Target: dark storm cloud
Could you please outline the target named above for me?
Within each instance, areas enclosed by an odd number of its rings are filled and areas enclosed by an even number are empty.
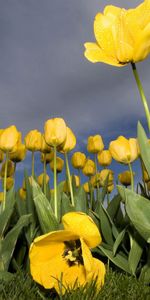
[[[103,10],[106,1],[90,0],[57,0],[53,1],[47,0],[0,0],[1,7],[0,14],[0,82],[1,116],[0,121],[2,128],[14,123],[24,134],[29,130],[35,128],[43,130],[43,126],[46,119],[56,116],[60,116],[64,118],[72,129],[78,134],[82,134],[88,130],[88,132],[101,131],[104,133],[110,132],[114,132],[118,123],[128,119],[130,124],[134,119],[136,124],[138,119],[143,118],[144,114],[143,109],[134,80],[130,66],[119,69],[103,64],[92,64],[85,59],[83,54],[84,50],[83,42],[90,41],[94,41],[93,28],[93,20],[96,13]],[[143,82],[147,97],[150,98],[149,83],[149,66],[150,58],[145,61],[137,65]],[[130,1],[108,1],[107,4],[112,4],[128,8],[131,4]],[[141,2],[139,1],[132,1],[132,8]]]

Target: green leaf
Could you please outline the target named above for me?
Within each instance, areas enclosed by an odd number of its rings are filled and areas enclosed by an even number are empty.
[[[101,243],[103,244],[97,247],[98,248],[113,262],[113,263],[121,269],[130,274],[131,274],[129,267],[128,261],[127,257],[123,254],[122,253],[121,251],[116,254],[116,256],[114,256],[112,249],[112,247],[107,245],[103,243]]]
[[[113,246],[113,254],[115,255],[117,251],[118,248],[122,242],[124,238],[126,232],[126,228],[124,228],[118,235],[116,240]]]
[[[43,233],[48,233],[49,231],[53,231],[58,229],[58,226],[59,224],[55,216],[51,206],[48,200],[42,192],[41,189],[34,179],[32,179],[33,196],[33,200],[35,204],[36,209],[40,225]]]
[[[75,197],[74,195],[75,206],[75,210],[77,211],[81,211],[86,213],[87,211],[87,203],[86,194],[82,185],[81,185],[76,192]]]
[[[6,271],[0,271],[0,281],[4,281],[7,282],[12,280],[14,276],[15,275],[11,273]]]
[[[70,199],[63,191],[62,196],[62,201],[61,210],[62,208],[61,216],[62,216],[66,213],[71,211],[75,211],[75,207],[72,206],[70,202]]]
[[[108,212],[112,220],[114,219],[117,214],[120,207],[120,204],[121,198],[119,194],[117,196],[116,194],[110,202],[107,208],[107,212]]]
[[[1,240],[0,255],[0,260],[3,264],[5,272],[6,271],[8,270],[9,264],[13,254],[18,237],[23,227],[28,225],[31,219],[31,215],[27,215],[20,217],[20,218],[17,223],[7,234],[3,240]]]
[[[57,208],[58,222],[61,220],[61,208],[62,198],[64,183],[66,181],[63,181],[59,183],[57,187]],[[51,194],[50,203],[52,209],[54,212],[54,194]]]
[[[136,270],[142,254],[143,252],[144,246],[143,239],[139,235],[137,232],[133,238],[131,234],[132,241],[131,246],[131,250],[130,250],[128,259],[129,263],[129,267],[131,271],[132,274],[135,275]]]
[[[9,221],[14,209],[15,203],[15,199],[14,188],[12,188],[7,194],[5,210],[1,212],[0,217],[0,237],[3,237],[4,233]]]
[[[118,186],[118,190],[121,196],[124,200],[125,202],[125,206],[127,214],[134,226],[144,239],[149,242],[150,236],[150,201],[143,197],[128,189],[121,186]]]
[[[148,139],[144,130],[144,129],[140,123],[139,121],[138,123],[138,131],[137,129],[138,135],[138,141],[139,143],[141,156],[147,171],[150,177],[150,145]]]
[[[110,219],[109,219],[107,214],[105,208],[103,207],[101,202],[98,202],[97,205],[96,212],[99,218],[100,222],[100,231],[101,231],[103,236],[105,240],[108,244],[113,245],[114,241],[113,239],[112,228],[112,224],[110,223]]]

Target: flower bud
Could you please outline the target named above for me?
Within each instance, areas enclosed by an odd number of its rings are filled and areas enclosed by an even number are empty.
[[[6,189],[7,191],[11,189],[14,183],[14,181],[13,177],[7,177],[6,180]],[[3,189],[4,187],[4,179],[3,181]]]
[[[118,178],[121,184],[122,184],[126,187],[130,185],[131,185],[131,172],[128,170],[127,170],[123,172],[118,175]],[[135,175],[135,173],[132,174]]]
[[[37,179],[37,181],[41,188],[43,185],[44,177],[44,173],[43,173],[39,175]],[[48,183],[50,179],[47,173],[46,175],[46,185]]]
[[[57,157],[56,160],[56,167],[57,173],[63,172],[62,171],[62,170],[64,166],[64,160],[59,157]],[[50,167],[53,172],[54,170],[54,161],[53,159],[50,163]]]
[[[76,152],[72,155],[71,162],[73,167],[77,169],[82,169],[84,166],[86,161],[86,157],[84,153],[80,152]]]
[[[19,191],[19,195],[22,200],[25,200],[26,198],[26,190],[25,190],[22,188],[20,188]]]
[[[88,137],[88,139],[87,148],[88,152],[93,153],[97,153],[103,150],[104,148],[104,146],[102,138],[100,135],[94,135],[96,136],[92,136]]]
[[[13,148],[16,144],[18,140],[19,136],[18,130],[17,130],[16,126],[13,125],[5,129],[3,129],[0,135],[0,149],[4,152],[11,152]]]
[[[62,118],[52,118],[54,119],[50,119],[45,122],[44,131],[44,137],[47,144],[51,146],[56,146],[56,147],[60,145],[65,142],[65,141],[67,134],[67,128],[65,122]]]
[[[47,165],[49,163],[53,160],[54,156],[54,152],[53,151],[49,153],[41,153],[41,161],[43,164],[45,159]]]
[[[63,191],[66,193],[70,192],[70,189],[67,181],[65,181],[64,184]],[[75,185],[77,187],[81,186],[80,185],[80,177],[76,175],[74,175]],[[73,177],[71,174],[71,183],[73,178]]]
[[[37,130],[33,130],[29,131],[25,137],[25,143],[26,149],[33,152],[34,151],[40,151],[41,147],[41,142],[42,134]]]
[[[89,182],[85,182],[83,185],[84,190],[86,193],[90,193],[89,184]]]
[[[101,166],[105,167],[110,165],[112,161],[112,157],[110,151],[108,150],[103,150],[103,151],[98,153],[97,156],[98,162]]]
[[[64,142],[64,143],[57,147],[57,150],[62,153],[67,153],[71,151],[76,145],[76,138],[74,134],[70,128],[68,126],[67,129],[67,133],[66,138]]]
[[[7,177],[9,177],[13,176],[13,175],[15,171],[14,164],[11,160],[8,160],[7,171]],[[5,171],[5,166],[6,162],[4,162],[1,167],[1,171],[0,174],[3,179]]]
[[[96,170],[96,167],[94,161],[90,159],[87,159],[84,166],[82,170],[83,174],[87,176],[90,176],[94,174]]]
[[[9,159],[15,163],[16,163],[20,162],[24,160],[26,155],[26,148],[24,144],[19,144],[18,147],[15,152],[13,152],[9,153]]]
[[[113,176],[114,172],[112,170],[108,169],[103,169],[99,174],[99,178],[101,186],[104,186],[105,184],[106,179],[108,176],[108,184],[107,184],[108,186],[113,184],[114,177]]]
[[[137,139],[133,138],[130,138],[129,140],[122,136],[119,136],[116,140],[112,141],[109,146],[109,149],[113,158],[117,161],[121,163],[127,164],[132,162],[136,159],[137,159],[139,155],[139,151],[138,146]]]
[[[46,143],[43,133],[41,136],[41,147],[40,151],[43,153],[50,153],[51,151],[51,147]]]

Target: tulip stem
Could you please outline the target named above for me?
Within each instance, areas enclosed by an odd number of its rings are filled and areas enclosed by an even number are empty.
[[[34,151],[32,151],[32,176],[34,179]]]
[[[56,150],[56,146],[54,146],[54,213],[57,220],[58,218],[58,214],[57,199],[57,169],[56,162],[57,164],[56,158],[57,160],[56,154],[57,156]]]
[[[8,150],[6,153],[5,165],[4,178],[4,187],[3,202],[3,212],[5,210],[6,198],[6,184],[7,176],[8,162]]]
[[[45,197],[46,195],[46,155],[44,152],[44,156],[43,169],[44,175],[43,179],[44,187],[43,186]]]
[[[72,184],[71,179],[70,171],[68,159],[67,153],[65,153],[65,158],[66,166],[67,176],[69,188],[70,191],[71,201],[72,206],[75,206],[73,192]]]
[[[131,163],[128,163],[129,168],[131,175],[131,190],[134,191],[134,179],[133,172],[132,168]]]
[[[139,92],[141,97],[142,103],[144,107],[145,112],[148,125],[149,131],[150,129],[150,113],[146,97],[144,93],[144,90],[141,83],[136,67],[135,63],[131,63],[132,68],[133,72],[138,88]]]

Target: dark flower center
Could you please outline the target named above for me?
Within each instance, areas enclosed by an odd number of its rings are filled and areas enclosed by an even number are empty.
[[[80,240],[76,240],[74,241],[66,241],[64,242],[65,246],[65,248],[62,256],[64,257],[69,265],[70,266],[82,264],[83,266],[83,260],[82,253],[81,244]]]

